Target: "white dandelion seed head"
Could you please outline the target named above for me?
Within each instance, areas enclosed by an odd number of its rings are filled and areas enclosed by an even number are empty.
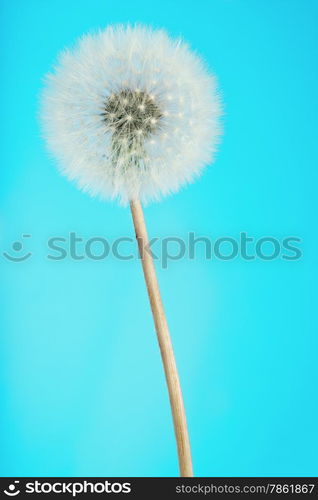
[[[220,104],[214,77],[208,74],[201,60],[180,40],[171,40],[163,30],[155,31],[147,27],[113,26],[97,34],[84,36],[72,50],[66,50],[60,55],[58,63],[53,74],[48,75],[42,99],[42,119],[44,132],[49,148],[59,161],[60,168],[67,177],[76,181],[77,185],[94,196],[117,198],[124,204],[135,198],[145,202],[176,191],[182,185],[193,180],[213,158],[220,132],[219,124]]]

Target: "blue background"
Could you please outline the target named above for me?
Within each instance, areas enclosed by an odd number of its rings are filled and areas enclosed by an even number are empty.
[[[216,161],[195,184],[145,210],[151,236],[186,236],[189,231],[215,239],[223,235],[237,238],[242,230],[253,236],[300,236],[303,258],[297,261],[206,260],[202,250],[192,262],[186,258],[171,263],[166,270],[157,266],[182,381],[191,436],[196,476],[270,476],[317,475],[317,308],[314,295],[317,279],[316,183],[317,179],[317,2],[309,0],[173,0],[147,1],[56,0],[2,1],[1,42],[2,59],[1,98],[1,317],[1,378],[2,420],[1,476],[172,476],[178,474],[174,437],[164,378],[139,261],[120,261],[110,257],[103,261],[65,259],[59,262],[47,260],[46,240],[53,235],[67,236],[71,230],[84,238],[133,236],[129,211],[114,204],[91,200],[58,174],[44,147],[38,127],[38,101],[44,74],[49,71],[57,53],[80,35],[111,23],[138,21],[167,29],[172,36],[182,35],[202,55],[218,77],[224,101],[224,137]],[[3,250],[18,256],[32,250],[33,256],[18,264],[2,256]],[[14,252],[12,242],[23,241],[24,249]]]

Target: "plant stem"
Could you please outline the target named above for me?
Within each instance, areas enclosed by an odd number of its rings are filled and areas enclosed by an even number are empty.
[[[130,204],[134,226],[140,254],[142,261],[143,270],[153,316],[168,388],[178,452],[180,475],[182,477],[192,477],[193,475],[190,445],[185,412],[181,388],[175,359],[167,322],[162,302],[157,278],[153,260],[149,247],[146,248],[149,242],[143,211],[140,200],[132,201]]]

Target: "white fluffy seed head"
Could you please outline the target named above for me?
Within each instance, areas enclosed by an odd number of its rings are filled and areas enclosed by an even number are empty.
[[[76,181],[78,186],[91,194],[106,198],[117,198],[124,204],[133,199],[140,199],[145,202],[175,191],[183,184],[192,181],[205,165],[210,163],[216,148],[220,132],[219,124],[220,104],[214,77],[208,74],[201,60],[188,49],[187,45],[179,40],[171,40],[164,31],[155,31],[146,27],[114,26],[94,35],[85,35],[72,50],[66,50],[60,55],[58,63],[53,74],[48,75],[42,101],[42,119],[44,132],[49,148],[58,159],[61,170],[69,178]]]

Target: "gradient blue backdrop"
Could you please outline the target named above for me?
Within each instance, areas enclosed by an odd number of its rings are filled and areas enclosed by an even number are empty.
[[[83,194],[58,174],[41,141],[37,117],[38,101],[43,75],[49,70],[58,52],[83,33],[116,22],[138,21],[167,29],[173,37],[181,34],[205,59],[218,76],[225,106],[225,133],[217,160],[199,181],[174,196],[147,208],[146,215],[153,236],[184,236],[190,231],[213,238],[226,235],[237,237],[242,230],[255,237],[270,235],[280,238],[291,234],[302,238],[303,259],[296,261],[206,261],[202,251],[194,262],[186,259],[172,263],[167,270],[158,270],[182,381],[191,435],[196,475],[216,476],[317,475],[317,309],[314,296],[317,280],[317,184],[317,25],[318,3],[314,0],[166,0],[154,1],[50,0],[2,1],[1,42],[2,59],[1,98],[1,320],[1,378],[2,422],[1,475],[70,476],[168,476],[178,475],[174,438],[162,368],[139,262],[114,259],[54,262],[46,260],[46,238],[75,231],[85,238],[98,235],[110,238],[133,234],[129,211],[109,203],[100,203]],[[33,257],[19,264],[8,261],[2,254],[26,233],[33,235],[24,241],[24,251],[33,251]]]

